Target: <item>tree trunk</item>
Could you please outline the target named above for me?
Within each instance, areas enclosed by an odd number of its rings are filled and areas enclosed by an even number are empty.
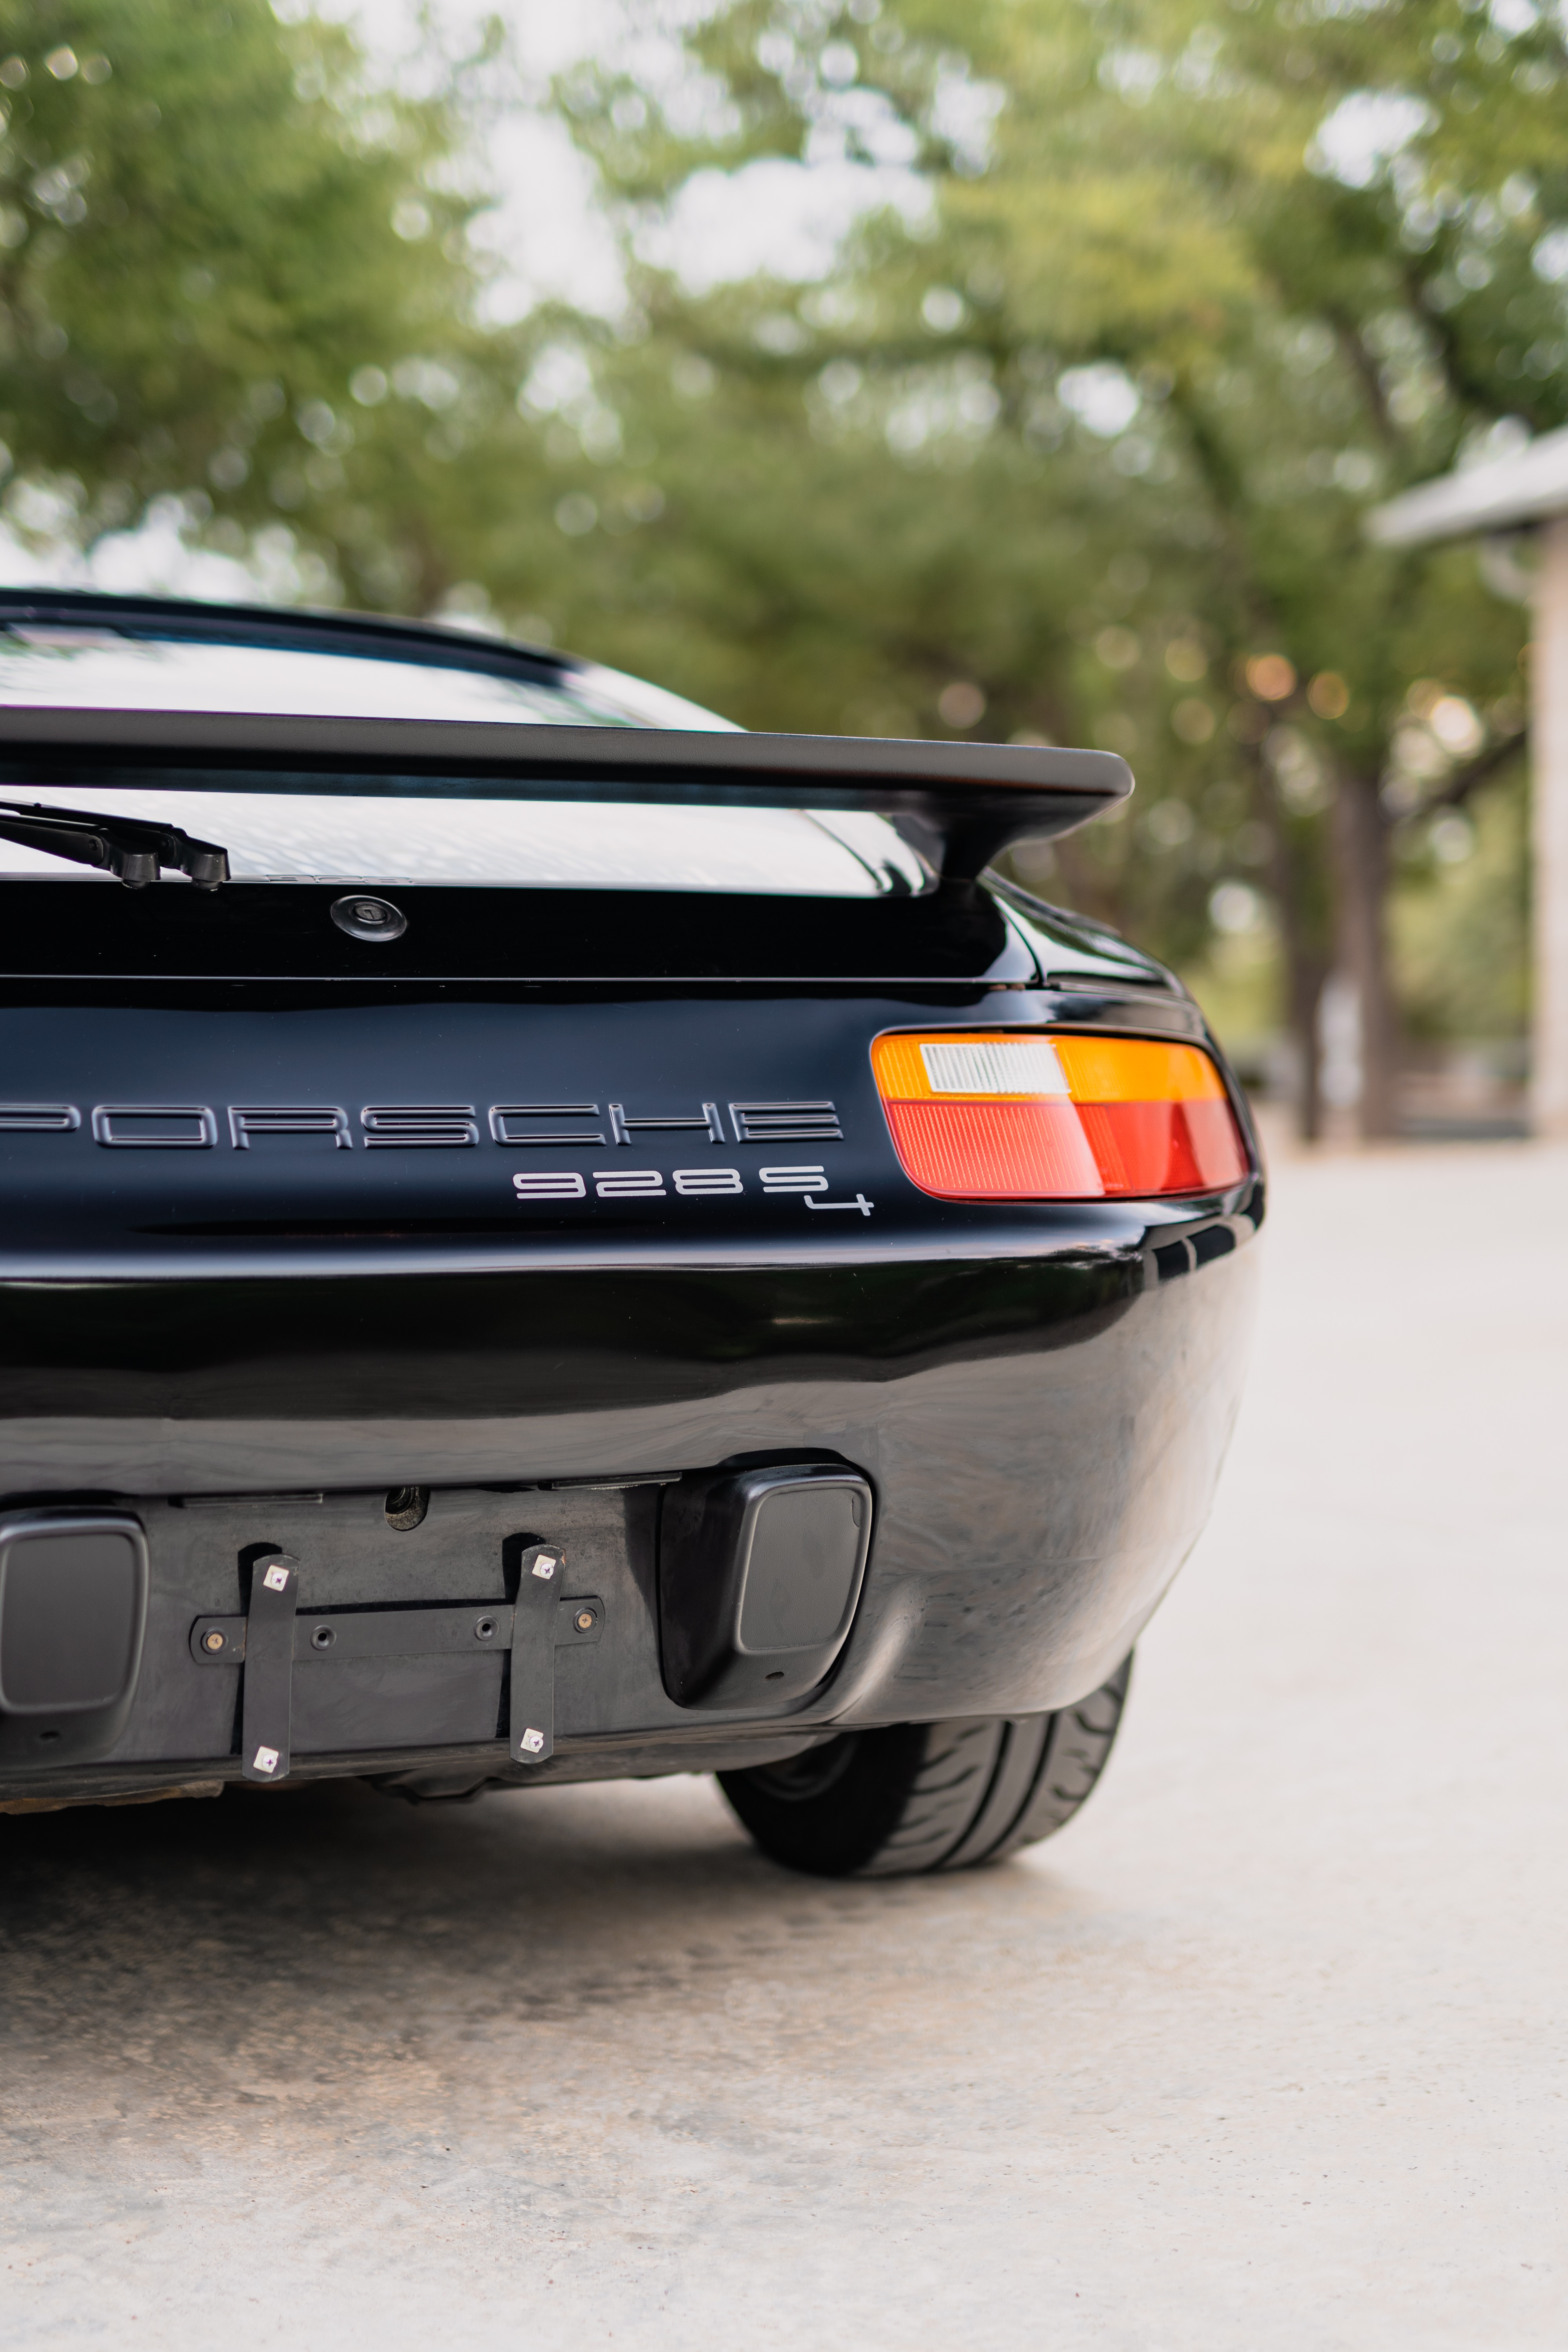
[[[1319,1015],[1322,992],[1330,971],[1327,959],[1307,948],[1300,939],[1292,943],[1287,925],[1286,943],[1289,1027],[1296,1053],[1298,1073],[1296,1108],[1298,1135],[1303,1141],[1315,1141],[1321,1137],[1322,1121]]]
[[[1322,923],[1312,921],[1313,900],[1322,896],[1312,888],[1313,876],[1305,870],[1301,845],[1289,842],[1277,821],[1271,878],[1279,915],[1286,971],[1286,1013],[1296,1065],[1295,1112],[1298,1134],[1303,1141],[1315,1141],[1322,1131],[1319,1014],[1322,992],[1331,964],[1321,936]]]
[[[1321,996],[1331,968],[1329,910],[1319,829],[1291,817],[1284,804],[1272,766],[1260,751],[1254,763],[1255,808],[1267,824],[1272,843],[1269,878],[1279,914],[1285,966],[1287,1026],[1296,1059],[1294,1108],[1298,1134],[1302,1140],[1315,1141],[1321,1134],[1322,1111],[1319,1016]]]
[[[1389,868],[1388,834],[1379,803],[1376,777],[1363,774],[1342,774],[1331,818],[1336,887],[1339,966],[1354,989],[1360,1012],[1362,1076],[1358,1125],[1362,1138],[1373,1140],[1395,1134],[1395,1087],[1398,1070],[1398,1024],[1388,966],[1384,916]]]

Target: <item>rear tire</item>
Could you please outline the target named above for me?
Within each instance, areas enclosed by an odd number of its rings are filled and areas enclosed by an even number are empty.
[[[784,1763],[719,1774],[720,1784],[738,1816],[765,1854],[789,1867],[820,1876],[887,1876],[946,1871],[994,1862],[1052,1834],[1078,1811],[1094,1789],[1110,1752],[1124,1708],[1131,1666],[1131,1655],[1103,1686],[1078,1704],[1051,1714],[1017,1718],[972,1718],[849,1733]]]

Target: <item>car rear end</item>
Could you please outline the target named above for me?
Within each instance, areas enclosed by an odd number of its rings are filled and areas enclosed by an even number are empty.
[[[0,857],[0,1803],[353,1773],[431,1796],[484,1784],[765,1766],[877,1726],[1051,1714],[1095,1691],[1123,1660],[1205,1521],[1240,1390],[1263,1182],[1242,1104],[1190,998],[1122,942],[932,856],[952,794],[909,798],[889,759],[876,807],[774,777],[714,785],[700,760],[647,790],[615,768],[582,680],[586,717],[514,723],[527,762],[405,720],[399,745],[327,718],[273,733],[230,713],[211,723],[16,700],[5,715],[7,803],[174,824],[230,857],[219,889],[178,876],[136,890],[15,842]]]

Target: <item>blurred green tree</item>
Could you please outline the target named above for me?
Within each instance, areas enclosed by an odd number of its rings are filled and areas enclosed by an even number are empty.
[[[416,102],[374,84],[347,32],[308,17],[284,23],[263,0],[0,0],[0,431],[18,476],[6,509],[14,526],[82,543],[138,520],[159,496],[175,496],[216,546],[239,554],[257,528],[284,523],[317,554],[320,588],[331,593],[334,572],[363,598],[428,607],[445,586],[429,442],[490,350],[473,326],[475,272],[462,234],[475,204],[454,194],[443,168],[466,133],[461,76],[497,50],[492,29],[479,60],[460,61],[433,98]]]
[[[697,26],[691,53],[724,100],[708,137],[678,131],[660,95],[613,69],[574,75],[563,102],[626,214],[630,251],[697,173],[775,156],[868,161],[902,152],[928,178],[930,217],[870,221],[822,284],[726,288],[700,300],[633,263],[648,341],[599,356],[596,380],[660,442],[669,559],[699,590],[709,675],[731,667],[741,715],[782,718],[840,694],[835,724],[905,711],[920,729],[1094,737],[1134,756],[1153,804],[1115,834],[1100,827],[1060,852],[1075,896],[1138,920],[1179,957],[1262,886],[1279,909],[1307,1128],[1316,1126],[1317,1005],[1331,964],[1359,996],[1364,1131],[1391,1128],[1397,1045],[1384,901],[1401,860],[1419,862],[1429,821],[1500,772],[1521,741],[1521,611],[1483,586],[1470,551],[1391,557],[1363,539],[1366,505],[1507,430],[1557,425],[1568,410],[1568,64],[1556,22],[1515,1],[1487,11],[1437,0],[1367,10],[1268,0],[1210,10],[1192,0],[738,0]],[[705,390],[692,428],[654,391],[658,355]]]
[[[1374,10],[1317,0],[729,0],[687,26],[688,79],[610,60],[566,76],[556,97],[621,226],[630,299],[614,323],[555,303],[509,327],[485,325],[462,160],[505,47],[494,27],[417,102],[380,87],[345,32],[247,0],[177,8],[171,0],[0,0],[0,429],[16,461],[7,519],[87,543],[170,495],[212,546],[251,556],[283,525],[321,596],[500,623],[641,669],[755,725],[1101,741],[1133,757],[1142,789],[1131,815],[1016,861],[1020,877],[1119,920],[1188,970],[1269,907],[1279,926],[1305,1124],[1316,1125],[1318,1001],[1332,967],[1359,994],[1367,1132],[1392,1122],[1397,1021],[1385,909],[1390,887],[1437,905],[1462,839],[1454,813],[1515,760],[1523,728],[1521,605],[1487,589],[1469,550],[1392,557],[1364,541],[1369,501],[1568,410],[1568,65],[1557,24],[1521,1],[1398,0]],[[930,204],[872,215],[809,285],[756,279],[696,294],[647,257],[695,177],[772,160],[901,166]],[[1482,825],[1493,892],[1469,905],[1462,935],[1484,961],[1485,905],[1516,922],[1510,826]],[[1431,922],[1396,927],[1416,1025],[1458,1016],[1432,975]],[[1517,941],[1489,950],[1498,1008],[1519,1004]],[[1517,591],[1518,560],[1503,555],[1489,576]]]

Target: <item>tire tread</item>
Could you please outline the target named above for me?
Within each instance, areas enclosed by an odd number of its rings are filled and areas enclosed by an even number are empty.
[[[933,1874],[997,1862],[1055,1833],[1082,1808],[1103,1773],[1124,1711],[1132,1664],[1131,1654],[1103,1685],[1073,1706],[1034,1717],[961,1718],[847,1737],[847,1768],[832,1790],[781,1804],[770,1787],[770,1767],[721,1775],[721,1784],[757,1843],[778,1862],[817,1874],[875,1877]]]

